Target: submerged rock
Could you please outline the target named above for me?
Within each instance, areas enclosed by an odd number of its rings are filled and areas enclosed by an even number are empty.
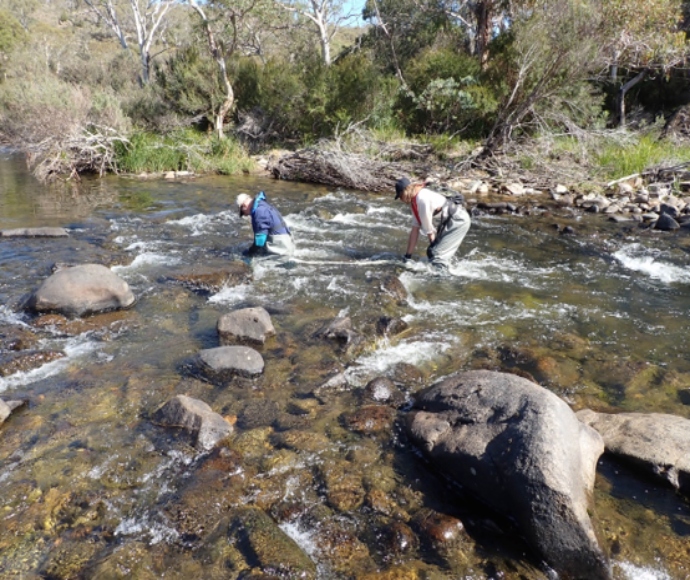
[[[269,313],[262,307],[255,307],[238,310],[224,315],[218,320],[217,329],[220,341],[222,345],[228,345],[238,342],[242,343],[246,342],[259,344],[263,345],[268,337],[275,335],[275,329],[272,323]]]
[[[10,238],[17,237],[48,237],[52,238],[61,237],[69,237],[69,233],[65,228],[59,227],[38,227],[36,228],[24,228],[0,230],[0,237]]]
[[[665,480],[678,490],[690,496],[690,420],[677,416],[655,413],[626,413],[614,414],[597,413],[587,408],[577,413],[578,419],[595,429],[603,438],[606,451],[640,466],[646,471]]]
[[[2,325],[0,328],[0,350],[5,350],[18,351],[32,349],[36,346],[39,340],[38,336],[29,330],[15,325]]]
[[[4,400],[0,399],[0,425],[6,421],[14,410],[26,404],[26,401],[22,400]]]
[[[587,512],[589,496],[593,488],[597,460],[603,451],[603,442],[595,431],[579,422],[567,404],[549,391],[525,379],[513,375],[488,371],[471,371],[450,376],[420,393],[408,418],[408,431],[435,466],[499,512],[514,519],[524,535],[550,566],[565,576],[576,579],[609,579],[612,575],[598,543]]]
[[[170,277],[169,279],[180,284],[193,291],[204,293],[214,293],[218,292],[225,286],[234,286],[251,281],[252,277],[252,271],[250,267],[242,261],[236,260],[227,265],[222,268],[215,269],[207,266],[193,266]]]
[[[376,323],[376,331],[378,335],[385,336],[394,336],[403,332],[408,328],[408,324],[403,319],[386,316],[382,316]]]
[[[0,354],[0,376],[4,377],[19,372],[26,372],[40,367],[46,364],[59,359],[65,357],[64,353],[59,351],[29,350],[27,351],[13,351]]]
[[[79,316],[112,310],[127,308],[134,304],[135,298],[127,283],[108,268],[98,264],[84,264],[59,270],[50,276],[29,299],[27,307],[36,312],[59,312],[69,316]]]
[[[316,579],[316,566],[309,557],[288,535],[284,533],[272,518],[263,511],[254,507],[246,507],[235,510],[228,527],[228,534],[231,540],[245,556],[247,560],[259,568],[264,577],[281,578],[297,578],[307,580]]]
[[[362,392],[361,397],[362,402],[368,402],[380,404],[386,404],[397,407],[405,402],[405,397],[392,380],[385,377],[376,377],[367,383]]]
[[[192,436],[195,445],[199,448],[208,450],[214,447],[216,443],[231,434],[233,430],[232,426],[220,415],[216,413],[205,402],[182,395],[178,395],[161,406],[154,414],[152,419],[156,424],[167,427],[176,427],[185,430]]]

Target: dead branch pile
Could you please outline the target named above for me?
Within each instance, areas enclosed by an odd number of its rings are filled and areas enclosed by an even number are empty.
[[[39,143],[31,145],[27,148],[27,158],[30,166],[33,167],[35,176],[41,181],[46,181],[67,175],[71,178],[78,179],[81,173],[96,173],[100,176],[107,172],[117,172],[115,153],[115,143],[128,143],[127,139],[118,134],[115,130],[107,127],[93,127],[79,134],[68,136],[53,136]]]
[[[364,155],[325,150],[314,148],[310,148],[284,155],[276,161],[269,162],[268,169],[277,179],[315,183],[337,187],[375,192],[393,191],[396,180],[403,176],[425,178],[428,168],[419,164],[404,161],[388,162],[370,158]]]

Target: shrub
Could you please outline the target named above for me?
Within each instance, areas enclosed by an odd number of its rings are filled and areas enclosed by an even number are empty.
[[[497,107],[496,100],[488,89],[478,84],[480,72],[479,63],[472,57],[446,49],[429,49],[412,61],[405,72],[409,91],[400,91],[397,106],[397,110],[407,130],[413,133],[429,133],[456,132],[468,135],[474,135],[483,130]]]

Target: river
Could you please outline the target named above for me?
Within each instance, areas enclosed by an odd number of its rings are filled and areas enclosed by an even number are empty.
[[[261,507],[315,564],[319,578],[547,578],[539,563],[500,520],[435,476],[396,428],[361,433],[347,419],[362,403],[362,389],[373,377],[389,376],[409,401],[417,389],[459,369],[484,368],[525,372],[579,410],[666,412],[690,418],[690,406],[682,405],[678,392],[689,387],[690,235],[646,232],[605,221],[604,216],[476,216],[449,274],[437,275],[425,264],[423,244],[412,262],[402,262],[410,221],[409,209],[392,198],[249,176],[165,180],[107,176],[71,185],[42,186],[28,174],[20,157],[6,153],[0,160],[0,229],[57,225],[69,229],[69,238],[0,239],[0,329],[27,329],[39,336],[38,348],[60,351],[66,356],[34,369],[0,376],[0,397],[29,399],[0,429],[0,576],[4,578],[245,578],[255,564],[218,531],[235,508],[246,505]],[[592,516],[603,549],[610,554],[616,579],[690,579],[690,503],[665,487],[639,476],[625,465],[603,457],[598,470]],[[18,304],[48,276],[54,263],[105,263],[129,283],[138,299],[132,310],[93,317],[97,323],[70,331],[55,325],[38,328]],[[220,269],[240,256],[251,239],[250,224],[238,217],[234,201],[238,192],[256,193],[262,189],[280,210],[296,237],[297,251],[293,262],[254,261],[252,281],[203,295],[173,282],[170,278],[194,265]],[[221,314],[245,306],[263,306],[270,312],[278,335],[262,349],[267,371],[258,379],[240,379],[223,388],[200,380],[190,371],[196,352],[219,345],[215,325]],[[224,453],[199,453],[180,435],[154,425],[149,417],[157,407],[179,392],[199,398],[237,425]],[[438,550],[416,528],[414,515],[426,507],[464,522],[463,539],[451,549]],[[364,346],[349,352],[314,335],[337,316],[349,316]],[[408,329],[390,338],[372,332],[382,315],[403,319]],[[392,277],[402,283],[408,299],[396,301],[385,288]],[[336,371],[345,373],[345,387],[322,387]],[[572,225],[575,234],[562,235],[554,223]]]

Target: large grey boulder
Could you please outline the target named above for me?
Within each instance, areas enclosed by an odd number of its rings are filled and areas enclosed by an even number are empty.
[[[214,447],[216,443],[231,434],[233,430],[232,425],[220,415],[214,412],[209,405],[202,401],[183,395],[177,395],[159,408],[153,415],[153,421],[160,426],[181,428],[190,434],[197,448],[208,450]]]
[[[275,329],[272,323],[269,313],[263,307],[254,307],[234,311],[220,317],[217,324],[217,329],[222,346],[238,342],[242,343],[246,342],[259,344],[263,345],[268,337],[275,335]]]
[[[595,431],[580,422],[566,403],[549,391],[527,380],[514,375],[488,371],[471,371],[452,375],[416,395],[413,411],[408,416],[408,432],[436,467],[499,512],[514,520],[525,537],[551,567],[569,579],[610,579],[610,569],[597,541],[587,510],[594,482],[597,461],[604,449],[603,441]]]
[[[626,413],[614,414],[596,413],[588,408],[577,413],[578,419],[596,430],[604,440],[606,451],[640,466],[645,470],[664,479],[678,490],[686,494],[690,494],[690,420],[673,415],[654,413]]]
[[[85,264],[61,269],[48,277],[30,298],[27,307],[37,312],[59,312],[69,316],[78,316],[131,307],[134,303],[135,298],[127,283],[105,266],[96,264]]]
[[[230,378],[234,375],[251,376],[261,374],[264,369],[264,360],[260,353],[250,347],[242,346],[223,346],[215,348],[206,349],[199,352],[199,360],[202,372],[213,379],[225,380]]]

